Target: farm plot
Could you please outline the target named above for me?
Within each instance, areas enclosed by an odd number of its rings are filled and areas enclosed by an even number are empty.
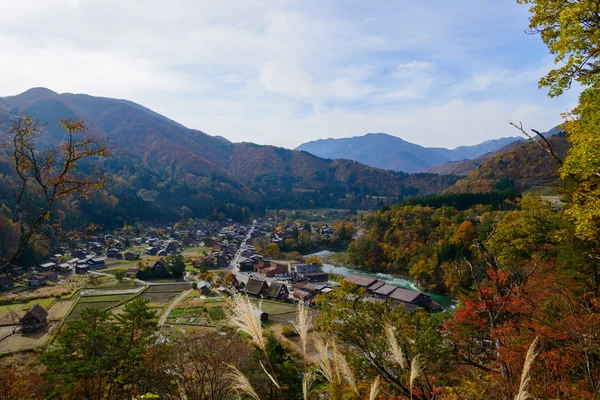
[[[222,307],[212,307],[207,309],[207,312],[212,322],[219,322],[225,319],[226,319],[226,315]]]
[[[179,284],[154,285],[149,286],[149,288],[144,292],[146,293],[163,292],[181,292],[185,290],[191,289],[191,285],[188,283],[181,283]]]
[[[135,297],[130,294],[125,294],[121,295],[114,295],[94,296],[80,297],[79,303],[85,303],[108,302],[123,302],[129,299]]]
[[[141,296],[147,299],[151,303],[169,303],[175,299],[176,297],[180,295],[180,292],[149,292],[147,291]]]
[[[68,314],[76,300],[70,300],[68,301],[59,301],[54,304],[48,311],[49,315],[48,316],[48,320],[53,321],[59,321],[65,318]]]
[[[168,322],[172,324],[181,324],[204,325],[209,325],[209,319],[206,313],[203,308],[190,308],[188,309],[177,309],[173,310],[167,319]]]
[[[28,333],[26,334],[18,333],[12,334],[14,326],[10,326],[0,327],[0,353],[4,353],[20,351],[42,347],[46,344],[50,336],[49,332],[53,327],[53,325],[49,325],[45,331]]]
[[[107,310],[120,304],[132,298],[132,295],[123,295],[119,296],[105,296],[83,297],[80,300],[67,317],[67,321],[74,321],[79,319],[83,310],[87,308],[95,308],[101,310]]]
[[[106,289],[88,289],[81,291],[81,297],[92,296],[102,296],[113,295],[134,294],[140,292],[144,287],[142,286],[138,286],[140,287],[119,289],[120,288]]]

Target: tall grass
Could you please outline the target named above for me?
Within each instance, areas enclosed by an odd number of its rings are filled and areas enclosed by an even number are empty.
[[[515,400],[526,400],[532,397],[530,395],[527,391],[527,387],[530,381],[530,372],[534,361],[538,354],[536,351],[536,348],[539,341],[539,337],[536,337],[530,346],[527,352],[526,357],[523,368],[520,381],[519,390],[516,396],[515,395]]]
[[[309,332],[313,327],[312,319],[309,313],[309,308],[302,303],[300,303],[298,307],[296,317],[293,323],[293,325],[300,337],[302,346],[303,354],[306,359],[307,356],[306,350],[309,338],[308,336]]]

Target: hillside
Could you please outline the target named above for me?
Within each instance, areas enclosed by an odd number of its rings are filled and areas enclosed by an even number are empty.
[[[447,190],[448,193],[490,192],[495,190],[516,189],[523,192],[536,187],[545,187],[552,186],[558,179],[558,164],[537,143],[526,142],[504,152],[494,155],[473,170],[464,178],[459,180],[454,186]],[[559,133],[548,138],[554,150],[563,159],[569,147],[565,134]]]
[[[451,161],[446,163],[433,166],[425,170],[424,172],[444,175],[448,174],[460,176],[466,176],[477,167],[486,161],[495,156],[508,151],[523,144],[523,140],[519,140],[511,142],[507,145],[499,149],[492,152],[489,152],[472,159],[466,159],[458,161]]]
[[[370,133],[362,136],[338,139],[324,139],[308,142],[298,146],[297,150],[306,151],[319,157],[334,159],[349,159],[378,168],[415,173],[413,172],[431,171],[432,167],[454,161],[476,158],[490,152],[496,151],[515,141],[523,141],[523,138],[511,137],[491,140],[472,146],[460,146],[454,149],[436,148],[428,148],[408,142],[398,137],[382,133]]]
[[[56,144],[63,133],[56,127],[60,118],[83,120],[91,134],[110,138],[110,145],[115,157],[102,161],[102,166],[111,179],[105,190],[95,194],[93,203],[80,202],[68,215],[74,225],[88,218],[107,227],[121,226],[125,220],[131,223],[137,220],[161,221],[179,218],[183,205],[191,209],[190,216],[243,219],[266,208],[299,208],[322,207],[367,208],[394,202],[407,196],[439,193],[456,182],[457,177],[451,176],[440,177],[430,174],[412,175],[378,169],[347,160],[326,160],[304,152],[247,143],[232,143],[222,138],[191,129],[130,101],[90,96],[83,94],[59,94],[45,88],[35,88],[16,96],[0,98],[0,120],[6,121],[0,128],[5,134],[14,116],[29,114],[48,124],[47,132],[39,146]],[[5,181],[0,191],[3,198],[9,198]],[[0,167],[7,170],[6,164]]]

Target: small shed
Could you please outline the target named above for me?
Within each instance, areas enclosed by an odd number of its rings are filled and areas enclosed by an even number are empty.
[[[200,293],[209,293],[211,288],[211,284],[209,282],[202,280],[201,280],[197,282],[197,287]]]
[[[24,332],[28,332],[41,330],[45,328],[47,324],[47,319],[48,313],[43,307],[38,304],[36,304],[29,310],[26,313],[20,320],[21,330]]]
[[[136,279],[137,278],[137,274],[139,271],[139,269],[137,268],[131,268],[126,270],[126,276],[132,279]]]
[[[267,322],[269,319],[269,314],[265,311],[261,309],[257,309],[255,312],[259,315],[261,321],[263,322]]]

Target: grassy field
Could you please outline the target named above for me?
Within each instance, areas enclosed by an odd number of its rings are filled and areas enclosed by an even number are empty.
[[[130,261],[128,260],[106,259],[106,267],[97,270],[104,273],[113,273],[117,270],[122,269],[126,270],[130,268],[137,268],[137,260]]]
[[[44,298],[31,300],[27,302],[4,305],[0,305],[0,314],[7,311],[11,310],[20,314],[21,314],[33,307],[36,304],[40,304],[44,309],[48,310],[54,303],[57,299],[53,297]]]
[[[82,311],[86,308],[96,308],[102,310],[106,310],[112,307],[116,306],[121,303],[118,301],[108,301],[106,302],[84,303],[78,303],[72,311],[67,318],[67,321],[75,321],[79,319]]]
[[[203,253],[209,254],[212,249],[208,247],[198,246],[200,247],[189,247],[183,250],[181,254],[185,257],[191,257],[191,258],[204,256],[205,254]]]
[[[295,313],[297,309],[296,305],[285,303],[272,301],[262,300],[262,309],[271,315],[285,314],[290,313]],[[257,303],[261,301],[252,299]]]

